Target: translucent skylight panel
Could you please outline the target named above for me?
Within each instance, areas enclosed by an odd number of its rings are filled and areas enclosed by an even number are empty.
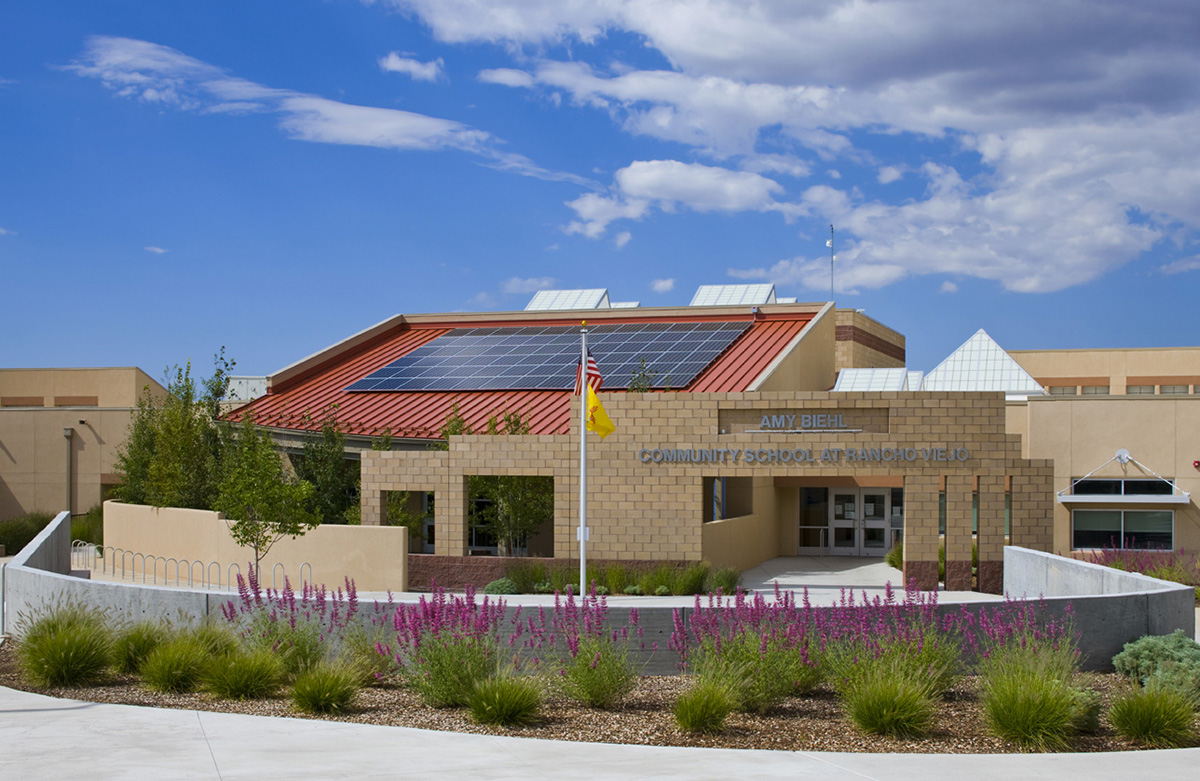
[[[703,285],[699,287],[689,306],[713,306],[754,305],[775,303],[774,284],[766,284],[736,285]]]
[[[538,291],[524,309],[527,311],[586,309],[609,308],[607,289],[578,289],[576,290],[552,290]]]

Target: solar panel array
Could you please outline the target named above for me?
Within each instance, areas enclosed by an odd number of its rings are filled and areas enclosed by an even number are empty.
[[[689,306],[744,305],[752,305],[776,303],[774,285],[769,283],[761,284],[700,285]]]
[[[349,392],[383,391],[556,390],[573,389],[580,352],[580,335],[578,326],[456,328],[347,387]],[[602,324],[588,327],[588,347],[599,366],[605,388],[626,388],[643,360],[650,375],[649,388],[685,387],[751,326],[749,322],[713,322],[659,323]]]
[[[538,291],[524,309],[527,311],[586,309],[609,308],[608,293],[606,289],[575,289],[573,290],[546,290]]]

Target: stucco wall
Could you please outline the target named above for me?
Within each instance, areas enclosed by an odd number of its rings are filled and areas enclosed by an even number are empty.
[[[1030,457],[1054,460],[1053,492],[1070,488],[1073,479],[1081,478],[1104,465],[1122,448],[1129,450],[1133,457],[1153,473],[1134,464],[1108,463],[1093,476],[1097,478],[1126,479],[1155,479],[1154,473],[1174,480],[1179,489],[1192,494],[1191,502],[1181,505],[1154,505],[1152,509],[1173,509],[1175,513],[1175,548],[1190,550],[1200,549],[1200,472],[1191,463],[1200,458],[1200,396],[1080,397],[1029,399],[1028,449]],[[1055,502],[1053,512],[1053,552],[1070,551],[1070,507]],[[1140,509],[1135,503],[1125,509]]]
[[[350,576],[363,591],[406,591],[408,530],[402,527],[322,525],[295,539],[284,538],[275,544],[262,562],[262,572],[272,572],[279,563],[294,584],[301,583],[301,565],[307,563],[311,568],[311,582],[336,587]],[[104,536],[106,549],[138,552],[146,556],[219,563],[224,568],[237,563],[244,571],[254,552],[234,544],[227,523],[218,512],[173,508],[160,508],[107,501],[104,505]]]

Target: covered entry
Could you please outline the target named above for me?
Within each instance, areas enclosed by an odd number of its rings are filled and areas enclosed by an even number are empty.
[[[883,556],[903,536],[904,518],[903,488],[888,486],[858,486],[851,480],[837,480],[841,485],[799,486],[799,555]]]

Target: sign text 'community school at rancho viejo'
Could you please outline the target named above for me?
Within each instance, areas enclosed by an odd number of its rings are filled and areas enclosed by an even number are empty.
[[[960,462],[970,459],[970,450],[964,447],[890,447],[885,447],[771,448],[688,448],[644,447],[637,451],[638,460],[644,463],[691,463],[746,464],[751,465],[793,463],[923,462]],[[790,433],[825,431],[839,431],[849,433],[842,413],[801,414],[762,414],[759,432]]]

